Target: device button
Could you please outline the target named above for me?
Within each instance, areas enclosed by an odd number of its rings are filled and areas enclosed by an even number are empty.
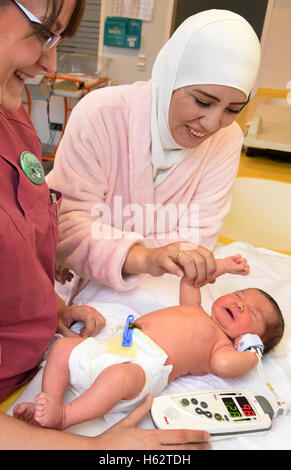
[[[219,421],[223,420],[223,418],[219,413],[215,413],[214,415],[215,419]]]
[[[200,404],[201,407],[203,408],[207,408],[208,406],[207,402],[202,401]]]
[[[198,408],[195,408],[196,413],[199,414],[204,414],[204,411],[200,408],[196,407]]]
[[[197,405],[198,404],[198,400],[194,398],[193,399],[192,397],[191,402],[193,405]]]
[[[205,413],[204,411],[205,416],[209,417],[207,418],[212,418],[213,416],[213,415],[210,411],[206,411]]]
[[[190,404],[189,400],[185,398],[183,398],[182,400],[181,398],[181,402],[180,400],[181,405],[185,407],[185,406],[189,406]]]

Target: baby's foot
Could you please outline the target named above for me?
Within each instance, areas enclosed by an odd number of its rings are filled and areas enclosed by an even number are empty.
[[[35,421],[34,417],[35,409],[35,403],[31,403],[27,402],[29,403],[22,403],[18,405],[16,405],[13,409],[13,414],[14,418],[19,419],[25,422],[32,424],[39,424]]]
[[[35,409],[34,418],[37,423],[41,426],[49,428],[58,429],[64,429],[64,419],[63,406],[55,401],[52,397],[43,392],[35,397]]]

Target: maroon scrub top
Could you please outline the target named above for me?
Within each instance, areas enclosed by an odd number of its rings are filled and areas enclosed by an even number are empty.
[[[32,183],[22,169],[20,163],[20,155],[25,151],[31,152],[41,161],[41,146],[33,125],[23,106],[16,113],[0,112],[0,272],[0,401],[10,394],[14,389],[28,381],[34,374],[56,330],[57,320],[57,303],[54,288],[54,262],[58,232],[56,203],[52,203],[51,193],[45,181],[39,185]]]

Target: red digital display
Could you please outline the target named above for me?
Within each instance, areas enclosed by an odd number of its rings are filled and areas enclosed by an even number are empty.
[[[236,397],[236,399],[239,405],[245,416],[249,417],[254,416],[256,416],[256,414],[254,410],[252,408],[247,399],[243,396],[239,397]]]

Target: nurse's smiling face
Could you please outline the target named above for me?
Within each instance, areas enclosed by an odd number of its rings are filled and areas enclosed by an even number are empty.
[[[234,120],[247,102],[247,97],[243,92],[235,88],[219,85],[195,85],[188,86],[175,90],[172,96],[169,114],[169,127],[174,140],[183,147],[188,148],[195,148],[217,131],[222,128],[229,126]]]
[[[45,51],[42,50],[42,46],[45,39],[38,34],[34,34],[35,30],[33,26],[20,9],[14,3],[9,1],[0,6],[0,102],[0,106],[9,111],[14,111],[20,107],[22,100],[22,93],[25,79],[32,77],[41,72],[46,73],[53,73],[56,69],[56,48],[54,47]],[[58,19],[51,29],[60,34],[64,31],[70,19],[74,9],[76,0],[65,0],[64,6]],[[47,8],[47,0],[20,0],[20,3],[39,19],[43,21]]]

